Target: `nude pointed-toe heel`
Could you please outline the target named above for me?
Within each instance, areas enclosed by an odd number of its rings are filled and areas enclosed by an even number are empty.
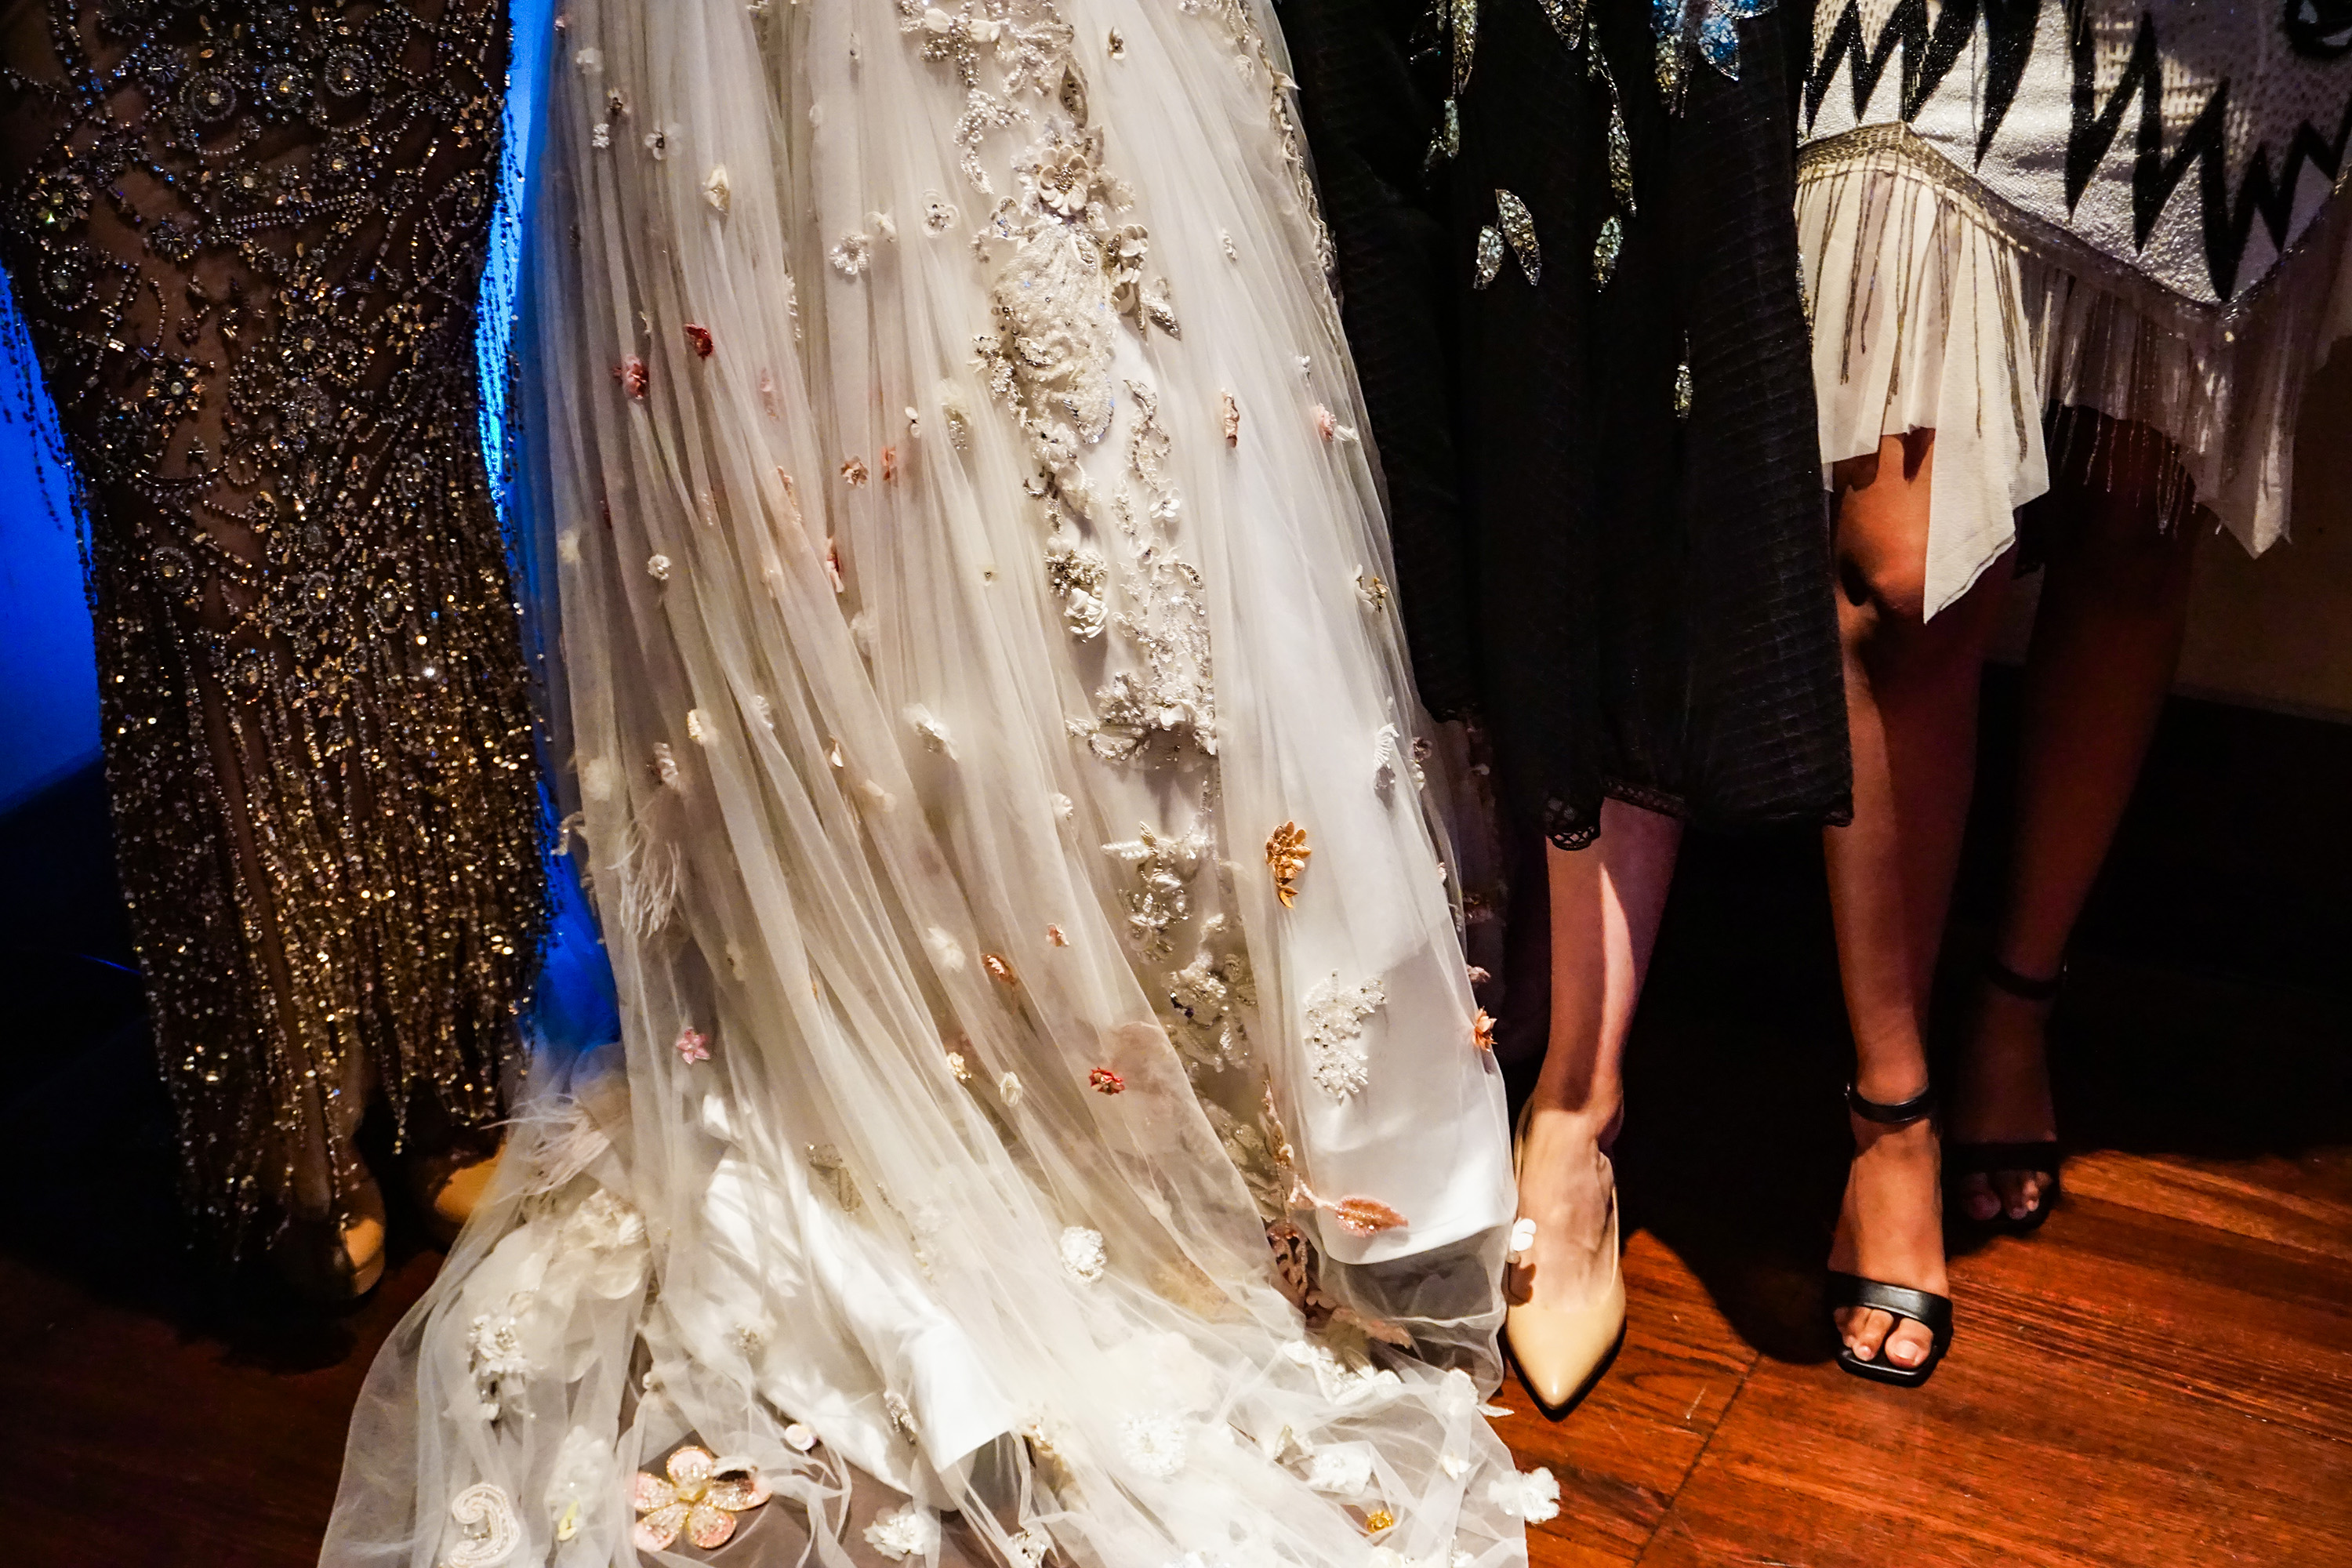
[[[1525,1387],[1550,1418],[1559,1419],[1586,1394],[1622,1339],[1626,1323],[1626,1299],[1619,1257],[1619,1215],[1612,1180],[1610,1202],[1610,1280],[1595,1300],[1565,1308],[1540,1300],[1540,1284],[1526,1301],[1508,1305],[1504,1337]],[[1523,1157],[1528,1114],[1523,1108],[1515,1139],[1515,1174]]]

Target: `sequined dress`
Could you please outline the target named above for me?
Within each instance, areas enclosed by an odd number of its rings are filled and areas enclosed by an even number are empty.
[[[39,0],[10,6],[0,47],[0,253],[51,399],[83,510],[119,865],[184,1150],[188,1205],[215,1244],[240,1246],[274,1215],[336,1210],[362,1175],[352,1139],[363,1102],[383,1103],[406,1138],[448,1146],[496,1119],[518,1002],[543,926],[540,816],[526,673],[507,563],[481,454],[473,339],[478,286],[491,223],[506,48],[504,8],[493,0],[312,5]]]
[[[2305,380],[2352,321],[2342,277],[2351,209],[2341,197],[2352,114],[2352,8],[2337,0],[2222,5],[2182,0],[2044,0],[2039,4],[1888,4],[1882,0],[1822,0],[1803,91],[1799,222],[1810,274],[1824,463],[1874,450],[1882,435],[1930,426],[1937,430],[1927,565],[1927,609],[1947,605],[2020,540],[2013,515],[2074,463],[2100,483],[2108,446],[2160,442],[2177,460],[2158,510],[2167,522],[2201,507],[2255,553],[2284,536],[2291,509],[2292,447]]]
[[[1416,37],[1402,7],[1368,0],[1313,0],[1289,17],[1319,170],[1343,192],[1331,201],[1347,314],[1391,493],[1402,595],[1424,699],[1442,715],[1477,713],[1491,731],[1513,815],[1566,847],[1590,842],[1609,795],[1717,828],[1822,823],[1846,811],[1849,766],[1790,195],[1794,149],[1788,16],[1755,3],[1471,0],[1435,8]]]

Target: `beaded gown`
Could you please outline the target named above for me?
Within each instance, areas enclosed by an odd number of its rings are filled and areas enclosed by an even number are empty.
[[[184,1152],[188,1205],[214,1243],[238,1246],[274,1214],[338,1212],[364,1178],[352,1141],[362,1101],[380,1097],[406,1137],[446,1147],[478,1142],[498,1113],[515,1018],[544,921],[540,816],[526,665],[482,454],[473,342],[478,286],[491,223],[504,83],[505,14],[497,0],[337,5],[26,1],[8,6],[0,48],[0,252],[59,424],[85,531],[119,864]]]
[[[1424,8],[1391,0],[1298,0],[1289,17],[1318,171],[1329,188],[1347,318],[1387,477],[1402,595],[1423,698],[1440,716],[1477,715],[1491,733],[1511,816],[1566,848],[1590,842],[1610,796],[1718,829],[1822,823],[1847,810],[1849,763],[1790,195],[1795,140],[1791,55],[1801,56],[1805,16],[1751,0],[1488,0]]]

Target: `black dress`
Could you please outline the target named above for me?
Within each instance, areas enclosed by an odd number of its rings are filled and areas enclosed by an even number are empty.
[[[1390,488],[1401,594],[1424,700],[1440,717],[1475,715],[1488,727],[1513,815],[1568,848],[1592,839],[1608,795],[1717,829],[1843,821],[1849,810],[1850,759],[1794,221],[1794,103],[1787,49],[1805,47],[1809,8],[1745,15],[1757,0],[1660,7],[1622,0],[1461,0],[1424,20],[1397,0],[1292,0],[1283,14],[1298,65],[1306,121],[1339,250],[1343,308]]]

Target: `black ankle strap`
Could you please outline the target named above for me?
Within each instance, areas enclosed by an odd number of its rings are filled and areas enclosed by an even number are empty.
[[[2037,979],[2024,975],[2008,967],[1996,957],[1988,955],[1983,965],[1983,977],[1989,984],[2020,999],[2035,1003],[2049,1003],[2059,994],[2066,974],[2066,966],[2063,960],[2057,972],[2046,979]]]
[[[1863,1096],[1851,1082],[1846,1091],[1847,1101],[1852,1112],[1864,1120],[1885,1125],[1898,1126],[1915,1122],[1931,1114],[1935,1108],[1936,1095],[1932,1083],[1906,1100],[1891,1104],[1874,1100]]]

